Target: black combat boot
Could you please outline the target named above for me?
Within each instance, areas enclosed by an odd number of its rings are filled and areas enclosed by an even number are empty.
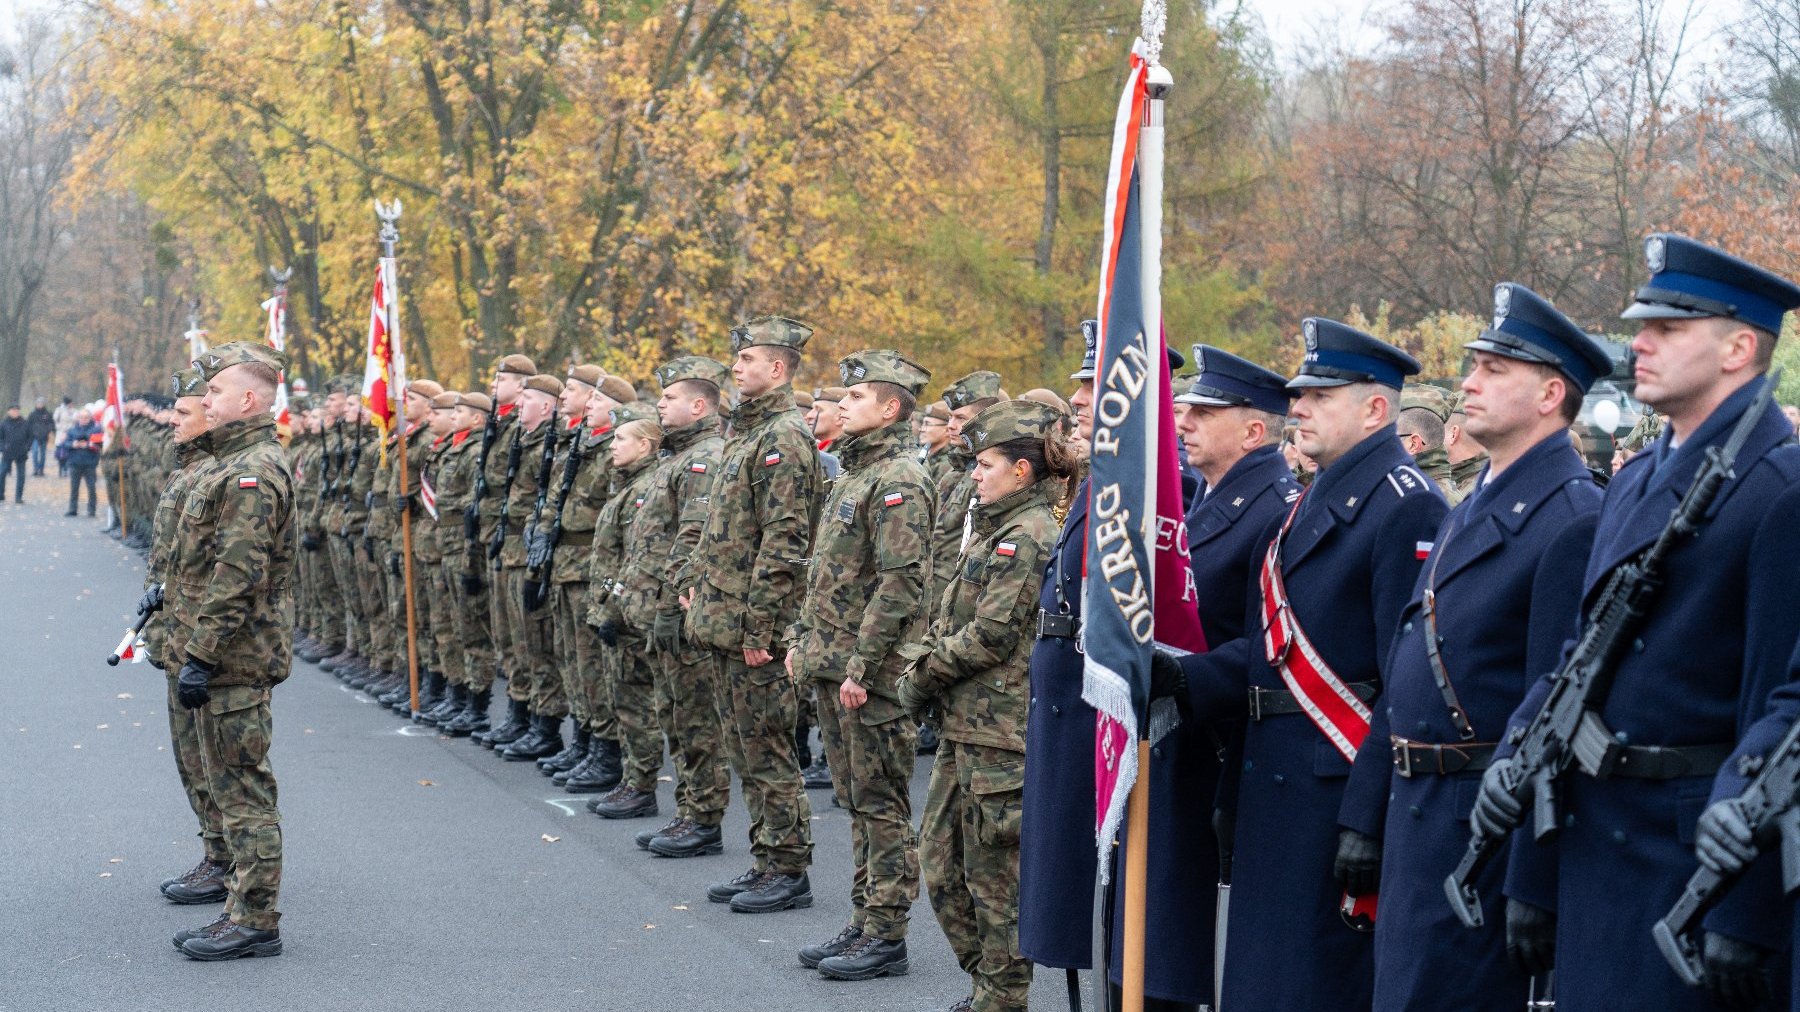
[[[531,716],[527,701],[508,699],[508,719],[505,723],[477,739],[484,746],[492,748],[510,744],[526,734],[531,728],[530,720]]]
[[[441,727],[446,725],[467,706],[469,695],[467,686],[460,684],[449,685],[447,691],[435,706],[424,714],[424,722]]]
[[[723,852],[721,831],[718,825],[702,825],[690,821],[678,830],[666,835],[654,837],[649,843],[648,849],[657,856],[672,858],[683,858],[719,854]]]
[[[867,980],[886,975],[900,976],[908,973],[909,964],[905,940],[886,940],[864,935],[841,954],[825,958],[816,967],[824,975],[834,979],[856,981]]]
[[[182,874],[163,880],[159,885],[159,889],[166,889],[173,884],[208,874],[215,863],[210,857],[204,855],[202,860],[195,866]]]
[[[547,776],[567,772],[586,760],[592,739],[591,733],[585,726],[577,725],[566,747],[553,755],[537,760],[536,766]]]
[[[568,775],[563,784],[567,792],[577,794],[611,790],[620,785],[622,778],[622,758],[619,743],[610,740],[595,738],[586,762]],[[654,795],[651,794],[651,811],[654,812]]]
[[[179,950],[186,941],[222,930],[229,922],[229,915],[222,912],[214,921],[198,928],[184,929],[175,933],[173,937],[174,946]]]
[[[751,913],[763,913],[811,907],[813,902],[809,879],[806,871],[790,875],[770,871],[763,874],[760,879],[730,899],[730,907],[734,912]]]
[[[682,831],[691,824],[687,819],[678,816],[663,827],[641,831],[634,836],[634,841],[639,848],[647,850],[651,841],[658,837]]]
[[[758,883],[764,873],[752,865],[751,868],[732,879],[714,883],[707,888],[707,897],[710,902],[719,903],[728,903],[737,895]]]
[[[808,789],[831,789],[833,785],[831,774],[825,754],[821,751],[811,766],[805,767],[802,772],[804,786]]]
[[[625,819],[657,816],[658,812],[657,798],[654,791],[640,791],[626,784],[619,784],[609,791],[590,800],[587,807],[590,812],[608,819]],[[637,833],[636,843],[639,849],[647,849],[650,838],[660,833],[673,830],[681,819],[677,818],[665,826]]]
[[[191,958],[204,961],[214,961],[256,956],[274,956],[282,953],[282,943],[278,929],[265,930],[250,928],[228,920],[223,927],[207,934],[192,937],[181,944],[181,951]]]
[[[491,688],[468,693],[464,708],[444,725],[444,729],[453,737],[462,737],[485,732],[489,729],[489,710],[491,702]]]
[[[335,652],[320,659],[316,662],[322,670],[335,673],[338,668],[347,663],[354,654],[348,647],[343,647]]]
[[[162,894],[172,903],[183,905],[195,905],[225,901],[228,894],[226,881],[230,872],[229,865],[206,862],[204,872],[177,880],[163,887]]]
[[[554,755],[562,750],[564,744],[560,732],[563,717],[542,715],[533,717],[533,726],[531,732],[500,751],[506,761],[522,761],[542,759]]]
[[[810,726],[804,722],[796,723],[793,740],[796,768],[804,770],[810,767],[813,762],[813,754],[810,744]]]
[[[841,954],[852,946],[862,935],[860,929],[852,923],[847,925],[833,938],[825,942],[807,946],[798,951],[799,963],[809,969],[816,969],[824,959]]]

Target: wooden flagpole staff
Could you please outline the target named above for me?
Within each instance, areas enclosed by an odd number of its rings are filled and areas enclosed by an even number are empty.
[[[405,504],[409,482],[408,433],[405,415],[405,391],[402,385],[404,379],[397,368],[390,371],[390,390],[397,419],[399,466],[399,480],[395,493],[401,500],[403,591],[405,603],[408,667],[411,717],[416,721],[420,715],[416,617],[410,508]],[[387,206],[376,200],[375,211],[381,222],[379,239],[383,247],[385,312],[391,364],[404,363],[399,328],[397,269],[394,252],[399,236],[395,223],[401,215],[403,204],[397,199]]]

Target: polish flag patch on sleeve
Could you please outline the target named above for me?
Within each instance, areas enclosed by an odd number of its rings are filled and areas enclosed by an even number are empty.
[[[689,464],[689,470],[694,473],[698,473],[703,474],[707,472],[707,463],[697,461]]]
[[[253,489],[258,487],[258,479],[253,476],[244,476],[237,479],[237,487],[241,489]]]
[[[904,501],[904,497],[903,493],[897,492],[891,492],[884,495],[883,502],[884,507],[889,508],[900,506]]]
[[[1426,560],[1430,555],[1434,546],[1434,542],[1421,541],[1416,543],[1415,548],[1415,558],[1419,560]]]
[[[995,551],[997,555],[1004,557],[1014,557],[1016,554],[1016,544],[1011,542],[1001,542],[997,546]]]
[[[769,467],[777,465],[782,461],[782,455],[778,450],[765,455],[763,462],[765,467]]]

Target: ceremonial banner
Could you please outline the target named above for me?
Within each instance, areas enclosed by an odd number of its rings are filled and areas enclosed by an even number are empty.
[[[120,371],[116,361],[107,364],[107,382],[102,420],[102,426],[105,443],[115,443],[122,447],[129,447],[129,440],[124,427],[122,403],[122,387]]]
[[[276,350],[285,353],[286,309],[286,288],[279,285],[271,298],[260,304],[266,315],[266,339],[268,344]],[[288,387],[284,370],[279,377],[274,401],[271,411],[280,424],[291,425]]]
[[[393,428],[398,408],[397,400],[404,389],[404,359],[399,349],[397,316],[393,311],[397,289],[393,259],[384,256],[378,264],[372,299],[368,347],[362,390],[363,401],[382,437],[383,455],[385,460],[385,437]]]

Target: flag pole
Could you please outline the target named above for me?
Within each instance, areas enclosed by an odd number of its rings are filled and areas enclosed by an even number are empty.
[[[122,376],[118,365],[119,353],[115,346],[112,367],[109,376],[109,398],[114,388],[118,390],[119,401],[117,423],[118,453],[116,457],[119,476],[117,486],[119,494],[119,501],[116,505],[119,523],[119,536],[124,539],[129,533],[128,518],[126,510],[125,457],[126,444],[125,439],[126,432],[123,405]]]
[[[1157,60],[1160,47],[1160,25],[1152,27],[1146,14],[1147,95],[1145,113],[1139,136],[1139,205],[1141,216],[1141,261],[1140,292],[1145,330],[1159,335],[1150,346],[1160,360],[1163,345],[1160,288],[1160,267],[1164,138],[1164,98],[1172,86],[1172,76]],[[1138,771],[1128,799],[1124,882],[1122,990],[1123,1012],[1142,1012],[1145,998],[1147,877],[1152,746],[1145,713],[1138,737]],[[1159,446],[1161,383],[1166,365],[1155,360],[1147,371],[1149,380],[1142,404],[1146,420],[1146,439],[1149,446]],[[1146,534],[1146,545],[1156,545],[1154,531]],[[1154,508],[1145,519],[1155,524]],[[1157,502],[1152,488],[1149,502]]]
[[[413,721],[420,719],[418,656],[410,510],[405,501],[409,480],[407,445],[409,437],[405,415],[405,389],[397,387],[391,391],[398,419],[399,482],[395,491],[402,501],[401,513],[403,592],[405,604],[410,711]],[[390,362],[397,366],[404,361],[400,341],[397,272],[394,249],[399,237],[395,223],[401,215],[403,204],[397,199],[388,206],[376,201],[376,214],[382,222],[379,235],[383,248],[387,327],[390,345]],[[404,380],[396,367],[390,377],[390,387]]]

